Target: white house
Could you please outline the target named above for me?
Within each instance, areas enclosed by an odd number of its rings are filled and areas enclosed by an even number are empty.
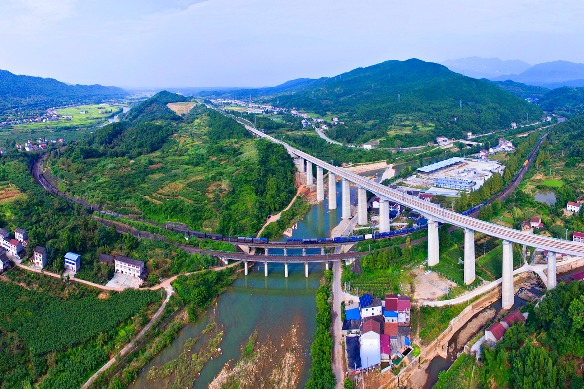
[[[141,278],[144,272],[144,262],[130,258],[125,257],[121,256],[115,256],[114,261],[115,268],[115,272],[123,274],[127,274],[137,278]]]
[[[16,228],[18,229],[15,229],[15,239],[22,243],[24,248],[25,246],[26,248],[28,241],[28,235],[27,231],[20,228]]]
[[[46,264],[47,260],[46,250],[44,247],[38,246],[34,249],[33,258],[33,263],[43,269]]]
[[[22,243],[15,239],[5,240],[7,239],[4,239],[0,240],[0,246],[8,251],[9,254],[13,256],[19,257],[19,253],[21,253],[23,249]]]
[[[381,304],[377,305],[374,303],[371,305],[361,309],[361,314],[362,318],[363,318],[382,315],[383,312]]]
[[[574,212],[578,213],[580,212],[581,204],[574,202],[568,202],[566,208],[567,211],[570,212]]]
[[[374,320],[369,320],[362,323],[360,342],[360,354],[362,367],[365,368],[377,365],[381,363],[381,355],[380,324]]]
[[[81,255],[71,252],[69,252],[64,255],[65,264],[64,266],[65,270],[69,270],[75,272],[79,271],[81,264],[80,259]]]
[[[6,271],[8,269],[9,265],[10,264],[9,259],[6,254],[6,250],[2,249],[0,249],[0,272]]]

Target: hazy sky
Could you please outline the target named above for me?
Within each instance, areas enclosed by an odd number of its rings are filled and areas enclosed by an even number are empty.
[[[580,0],[444,0],[203,0],[0,0],[0,68],[16,73],[56,78],[69,83],[97,83],[127,87],[214,86],[256,86],[275,85],[295,78],[331,75],[392,59],[418,58],[433,61],[473,56],[520,59],[532,64],[560,59],[584,63],[584,2]]]

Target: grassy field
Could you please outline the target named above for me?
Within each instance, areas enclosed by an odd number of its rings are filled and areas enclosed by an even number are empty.
[[[545,179],[540,183],[544,186],[552,188],[559,188],[563,186],[564,184],[564,182],[560,180],[554,179]]]
[[[36,139],[40,137],[49,139],[53,138],[57,139],[62,138],[66,141],[70,141],[82,138],[96,125],[106,122],[106,119],[123,111],[121,106],[105,104],[87,105],[58,109],[56,111],[60,116],[69,115],[74,117],[71,119],[60,119],[57,121],[20,124],[3,128],[0,132],[0,144],[9,145],[12,143],[23,143],[29,139]],[[79,113],[85,110],[85,114]]]

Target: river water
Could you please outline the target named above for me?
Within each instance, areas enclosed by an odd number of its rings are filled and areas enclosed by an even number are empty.
[[[141,370],[136,381],[131,385],[131,389],[154,388],[164,387],[164,381],[147,379],[147,373],[154,366],[160,366],[178,357],[189,339],[199,336],[211,319],[223,326],[224,338],[219,346],[222,351],[220,356],[209,361],[194,384],[194,388],[206,388],[219,373],[228,361],[237,362],[241,356],[241,346],[245,344],[254,330],[258,331],[258,343],[265,342],[268,338],[277,341],[289,333],[293,323],[297,326],[302,354],[302,362],[300,368],[299,387],[303,387],[307,379],[310,366],[310,346],[314,337],[316,308],[315,297],[324,265],[315,263],[309,265],[309,278],[304,277],[304,264],[289,264],[289,278],[284,278],[284,264],[269,263],[269,277],[264,276],[263,264],[259,263],[248,276],[241,275],[218,299],[216,305],[194,323],[189,324],[182,329],[176,339]],[[338,210],[328,210],[328,199],[321,203],[313,206],[292,232],[294,238],[328,237],[332,228],[341,221],[341,183],[337,182],[337,200]],[[270,254],[282,254],[281,250],[271,249]],[[199,342],[192,348],[192,352],[199,352]],[[309,249],[308,253],[318,253],[320,249]],[[352,191],[352,199],[357,195]],[[294,254],[294,250],[289,250],[289,254]]]

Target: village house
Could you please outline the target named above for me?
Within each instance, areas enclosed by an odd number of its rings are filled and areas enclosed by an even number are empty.
[[[25,230],[20,228],[16,228],[18,229],[15,229],[15,239],[22,243],[23,247],[26,247],[28,243],[28,232]]]
[[[7,230],[3,228],[0,228],[0,238],[5,240],[9,239],[10,236],[10,232]]]
[[[364,318],[369,317],[378,316],[382,315],[382,304],[380,298],[374,298],[370,294],[366,294],[359,297],[359,305],[361,309],[361,317]]]
[[[10,264],[10,262],[8,257],[6,254],[6,250],[2,249],[0,249],[0,272],[4,272],[5,271],[9,268]]]
[[[45,267],[47,262],[47,257],[46,250],[44,247],[38,246],[34,249],[33,256],[33,264],[40,267],[41,269]]]
[[[69,270],[70,271],[75,272],[79,271],[81,264],[81,256],[82,255],[71,252],[67,252],[64,257],[65,265],[64,264],[65,271]]]
[[[506,331],[513,325],[519,323],[524,323],[526,319],[526,314],[522,314],[519,310],[515,310],[506,316],[499,322],[492,324],[485,332],[485,340],[491,345],[493,345],[503,338]]]
[[[440,146],[445,146],[453,142],[446,137],[442,136],[438,136],[436,139],[436,143]]]
[[[541,217],[537,216],[538,217],[532,217],[530,220],[530,227],[532,228],[536,228],[538,229],[543,227],[544,225],[542,222]]]
[[[391,358],[391,353],[390,336],[386,334],[381,334],[380,336],[381,360],[383,362],[388,362]]]
[[[580,213],[581,204],[574,202],[568,202],[566,208],[567,211],[570,212]]]
[[[397,301],[398,323],[401,326],[410,326],[410,316],[411,302],[409,296],[399,296]]]
[[[11,239],[7,240],[3,239],[1,240],[0,241],[0,245],[9,252],[7,253],[19,260],[23,251],[22,243],[15,239]]]
[[[576,242],[579,242],[584,243],[584,233],[575,231],[573,234],[572,240]]]
[[[363,322],[361,327],[360,348],[360,355],[362,367],[366,368],[378,365],[381,361],[381,356],[380,352],[381,348],[380,337],[381,332],[380,325],[377,321],[369,319]]]
[[[144,266],[144,262],[130,258],[121,256],[115,256],[114,259],[115,272],[118,273],[130,275],[137,278],[142,278],[145,272]]]

